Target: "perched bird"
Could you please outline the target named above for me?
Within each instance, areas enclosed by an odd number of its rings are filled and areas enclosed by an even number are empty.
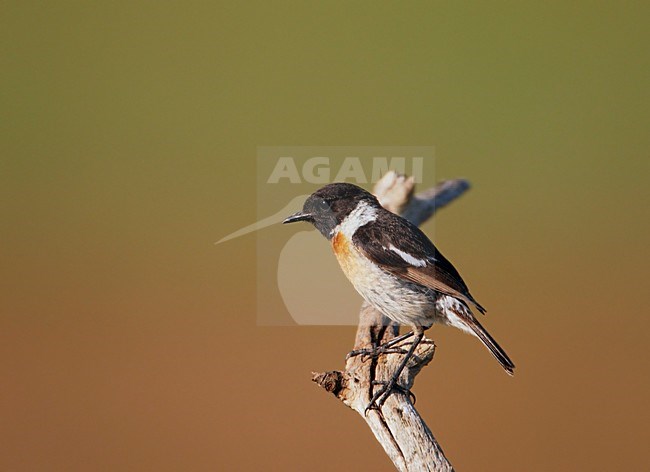
[[[374,394],[368,408],[380,407],[393,389],[399,376],[424,335],[424,331],[436,323],[450,325],[478,337],[498,361],[508,374],[512,375],[515,366],[504,351],[475,318],[470,307],[484,313],[485,309],[476,301],[458,272],[419,228],[403,218],[383,208],[374,195],[355,185],[347,183],[333,183],[323,187],[307,198],[301,211],[286,218],[283,223],[306,221],[312,223],[330,242],[343,272],[364,299],[391,320],[412,327],[412,332],[398,339],[414,336],[414,340],[397,370],[387,384]],[[385,342],[378,350],[388,347]]]

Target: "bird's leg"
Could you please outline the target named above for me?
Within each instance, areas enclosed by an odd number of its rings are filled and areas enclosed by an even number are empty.
[[[416,402],[416,397],[414,393],[410,390],[397,384],[395,384],[393,388],[393,391],[397,391],[403,394],[408,395],[411,401],[411,403],[415,404]],[[389,382],[383,381],[381,381],[373,380],[371,385],[385,385]]]
[[[378,357],[379,355],[391,353],[405,353],[406,351],[400,348],[390,349],[400,342],[414,335],[412,331],[396,337],[384,343],[377,346],[373,346],[372,348],[365,348],[351,351],[346,356],[346,360],[352,357],[360,355],[371,357]]]
[[[388,397],[395,386],[398,379],[409,360],[420,342],[424,336],[423,330],[419,329],[411,346],[396,371],[395,371],[386,385],[374,394],[368,406],[366,407],[365,412],[371,409],[379,409]]]

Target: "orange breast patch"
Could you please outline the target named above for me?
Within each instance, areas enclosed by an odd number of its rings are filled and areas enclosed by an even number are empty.
[[[345,254],[349,256],[350,251],[349,242],[348,240],[342,232],[337,232],[332,239],[332,245],[333,249],[337,256]]]
[[[344,273],[349,277],[355,272],[356,266],[356,252],[348,238],[341,232],[336,233],[331,242],[333,250]]]

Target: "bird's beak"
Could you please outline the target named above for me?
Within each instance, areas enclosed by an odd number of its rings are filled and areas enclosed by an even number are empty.
[[[298,212],[286,218],[283,222],[283,224],[292,223],[300,221],[308,221],[312,219],[312,215],[308,213],[305,213],[301,211]]]

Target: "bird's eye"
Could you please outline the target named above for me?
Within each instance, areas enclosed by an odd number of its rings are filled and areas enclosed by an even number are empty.
[[[317,201],[317,205],[320,210],[330,210],[330,207],[327,201],[323,199],[321,199]]]

